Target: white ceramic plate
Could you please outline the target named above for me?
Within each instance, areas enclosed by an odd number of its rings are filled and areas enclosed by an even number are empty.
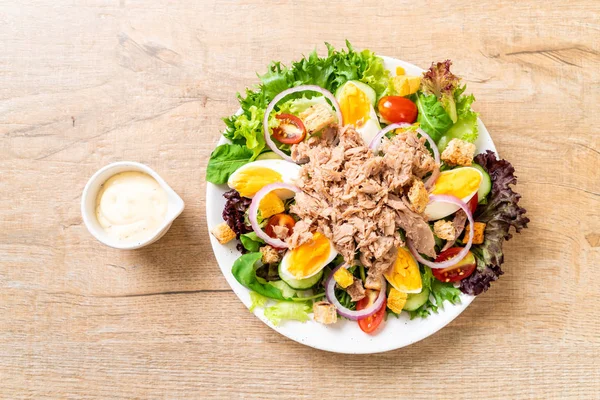
[[[412,344],[433,334],[456,318],[474,300],[473,296],[461,294],[461,304],[455,305],[445,302],[443,310],[424,319],[410,320],[407,313],[402,313],[399,319],[390,316],[375,336],[363,333],[355,321],[339,320],[336,324],[328,326],[312,321],[302,323],[295,321],[284,322],[279,326],[275,326],[264,317],[262,309],[255,309],[254,314],[266,324],[281,334],[297,342],[319,349],[338,353],[363,354],[383,352],[400,348]],[[251,304],[249,290],[237,282],[231,272],[232,265],[240,254],[235,247],[237,242],[233,241],[226,245],[222,245],[209,233],[215,256],[224,276],[235,293],[248,308]],[[221,216],[225,201],[222,195],[228,190],[227,186],[207,183],[207,221],[209,230],[224,221]],[[416,66],[390,57],[383,57],[386,67],[394,76],[397,66],[402,66],[408,75],[419,75],[424,71]],[[479,153],[488,149],[496,151],[492,140],[483,123],[478,120],[479,138],[476,143]],[[226,139],[222,137],[218,144],[226,143]]]

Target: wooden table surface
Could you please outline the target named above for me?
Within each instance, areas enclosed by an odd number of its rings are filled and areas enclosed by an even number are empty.
[[[257,1],[104,1],[100,0],[19,2],[0,0],[0,378],[0,398],[167,398],[361,398],[597,398],[600,391],[600,82],[600,7],[596,1],[436,1],[418,2],[278,1],[266,6]],[[531,219],[530,228],[506,244],[505,275],[451,324],[433,336],[407,348],[372,356],[336,355],[308,348],[279,335],[250,314],[229,288],[211,252],[205,217],[205,171],[208,158],[224,126],[220,118],[237,110],[235,93],[257,82],[255,71],[263,72],[271,59],[291,61],[317,47],[322,54],[325,40],[340,48],[347,37],[357,49],[367,48],[426,67],[432,61],[450,58],[478,100],[475,105],[502,155],[516,166],[522,203]],[[117,251],[101,245],[87,232],[80,215],[80,196],[87,179],[100,167],[118,160],[137,160],[157,170],[183,198],[187,207],[163,239],[142,251]]]

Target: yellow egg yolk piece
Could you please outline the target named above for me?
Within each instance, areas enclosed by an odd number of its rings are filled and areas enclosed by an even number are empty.
[[[329,239],[325,236],[318,232],[315,232],[311,240],[292,250],[290,255],[288,271],[297,279],[303,279],[312,275],[322,268],[330,255],[331,247]]]
[[[441,194],[452,195],[460,199],[462,199],[474,193],[479,188],[482,178],[480,172],[473,168],[468,167],[464,168],[458,168],[442,172],[436,182],[432,194]]]
[[[394,264],[384,275],[390,284],[400,292],[409,293],[417,293],[421,291],[422,287],[421,275],[417,263],[409,251],[405,248],[398,248],[398,255]]]
[[[253,167],[238,171],[235,175],[231,185],[235,190],[239,192],[242,197],[253,197],[260,189],[269,184],[283,182],[281,174],[271,169],[263,167]]]
[[[267,218],[285,211],[285,207],[284,203],[274,192],[270,192],[262,199],[259,205],[259,209],[262,218]]]
[[[341,96],[339,102],[344,124],[350,124],[358,128],[364,125],[370,118],[370,112],[371,104],[366,94],[356,86],[348,82],[344,88]]]

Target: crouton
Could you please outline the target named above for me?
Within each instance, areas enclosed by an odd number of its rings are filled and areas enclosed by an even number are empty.
[[[387,307],[395,313],[398,314],[401,312],[406,303],[407,299],[407,294],[399,291],[392,287],[389,293],[387,300]]]
[[[434,233],[438,238],[443,239],[448,241],[452,241],[456,239],[456,230],[452,222],[443,220],[439,220],[434,223],[434,228],[433,226]]]
[[[474,144],[458,139],[452,139],[444,150],[441,155],[441,159],[445,162],[450,165],[455,165],[468,166],[472,165],[474,155],[476,148]]]
[[[412,210],[418,213],[423,213],[429,201],[429,197],[427,191],[423,182],[418,179],[414,179],[413,183],[408,192],[408,198],[410,202]]]
[[[486,225],[485,223],[477,222],[475,222],[474,225],[473,244],[482,244],[484,241],[484,233]],[[470,225],[466,226],[465,234],[463,239],[463,243],[469,240],[470,232]]]
[[[337,314],[335,306],[325,301],[321,301],[313,304],[314,321],[324,324],[332,324],[337,322]]]
[[[262,253],[262,263],[265,264],[269,264],[278,263],[281,259],[279,252],[276,249],[269,245],[267,245],[260,248],[260,252]]]
[[[399,96],[407,96],[414,93],[419,89],[421,82],[421,76],[414,76],[400,75],[392,78],[392,84],[395,90]]]
[[[347,288],[349,286],[354,282],[354,278],[352,274],[345,268],[341,267],[343,268],[340,268],[335,272],[333,277],[339,286],[343,288]]]
[[[353,283],[346,288],[346,292],[350,295],[351,299],[351,301],[358,301],[362,300],[365,296],[366,292],[360,279],[353,278]]]
[[[215,237],[221,244],[225,244],[232,240],[236,238],[236,233],[226,224],[228,223],[223,222],[212,229],[211,233],[215,236]]]
[[[303,122],[308,135],[312,134],[321,130],[327,126],[335,123],[335,116],[329,106],[324,104],[316,104],[303,111],[299,116]]]
[[[381,279],[375,279],[370,275],[368,275],[365,284],[365,288],[373,290],[381,290],[382,287],[381,283]]]

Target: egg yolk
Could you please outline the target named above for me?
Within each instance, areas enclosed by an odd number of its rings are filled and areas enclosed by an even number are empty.
[[[402,292],[414,292],[419,291],[422,287],[421,277],[417,263],[408,250],[404,248],[398,248],[398,255],[392,268],[384,274],[385,277],[393,287]]]
[[[253,167],[240,170],[235,174],[234,179],[230,185],[244,197],[253,197],[260,189],[269,184],[283,182],[281,174],[271,169],[263,167]]]
[[[291,251],[290,255],[288,271],[297,279],[302,279],[311,276],[323,267],[330,254],[330,242],[328,238],[317,231],[313,236],[312,240],[305,243]]]
[[[460,199],[467,197],[477,191],[482,180],[481,175],[475,168],[459,168],[442,172],[436,182],[432,194],[443,194],[452,195]]]
[[[339,102],[344,124],[349,124],[353,125],[357,128],[365,124],[369,119],[371,104],[366,94],[353,84],[347,84],[344,88]]]

